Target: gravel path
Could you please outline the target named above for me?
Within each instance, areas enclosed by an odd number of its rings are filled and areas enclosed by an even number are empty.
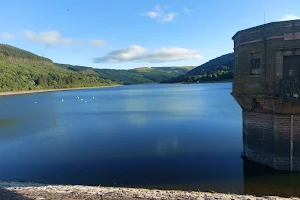
[[[160,199],[169,200],[203,200],[220,199],[259,200],[266,200],[285,199],[287,198],[273,197],[257,197],[246,195],[223,194],[219,193],[192,192],[180,191],[172,191],[140,189],[128,188],[97,187],[87,186],[45,185],[32,183],[14,182],[0,181],[0,200],[34,200],[32,199],[41,200],[77,200],[81,199],[92,200],[117,200],[122,199],[145,200],[156,200]],[[295,200],[300,198],[291,198]]]

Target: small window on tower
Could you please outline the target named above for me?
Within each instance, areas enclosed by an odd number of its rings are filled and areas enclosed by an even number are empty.
[[[260,75],[261,69],[261,63],[260,54],[252,54],[251,59],[251,75]]]

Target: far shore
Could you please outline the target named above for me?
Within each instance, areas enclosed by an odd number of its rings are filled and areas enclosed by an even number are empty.
[[[125,86],[123,85],[112,85],[110,86],[103,86],[87,87],[71,88],[53,89],[34,90],[24,91],[18,91],[4,92],[0,92],[0,96],[18,95],[25,94],[36,93],[53,92],[60,91],[77,90],[90,89],[97,88],[101,88],[112,87]],[[196,83],[198,82],[187,83],[183,82],[173,83],[150,83],[153,84],[199,84],[216,83],[221,83],[232,82],[232,80],[223,80],[221,81],[212,81],[202,82]],[[134,85],[138,85],[140,84],[136,84]]]
[[[210,81],[196,82],[183,82],[169,83],[161,83],[164,84],[202,84],[217,83],[226,83],[233,82],[233,79],[225,79],[227,80],[215,81]]]
[[[4,92],[0,92],[0,96],[17,95],[25,94],[36,93],[53,92],[60,91],[77,90],[90,89],[97,88],[101,88],[112,87],[123,86],[121,85],[112,85],[110,86],[103,86],[87,87],[71,88],[54,89],[35,90],[24,91],[20,91]]]

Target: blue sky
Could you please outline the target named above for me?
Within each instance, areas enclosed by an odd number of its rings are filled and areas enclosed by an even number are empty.
[[[9,44],[49,58],[55,62],[88,66],[99,68],[127,69],[144,66],[178,66],[199,65],[211,59],[233,51],[233,44],[231,37],[239,30],[263,24],[265,11],[266,15],[266,22],[278,21],[282,19],[294,19],[300,17],[300,0],[287,0],[283,2],[278,0],[184,0],[132,0],[128,1],[122,0],[90,0],[86,1],[80,0],[10,0],[1,2],[0,23],[0,43]]]

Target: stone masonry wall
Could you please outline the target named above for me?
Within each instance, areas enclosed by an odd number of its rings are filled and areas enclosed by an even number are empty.
[[[294,125],[293,142],[293,169],[296,171],[300,171],[300,116],[298,115],[294,115]]]
[[[240,31],[233,37],[234,41],[235,63],[235,73],[236,73],[233,86],[233,93],[238,95],[241,94],[259,94],[278,95],[280,90],[280,81],[283,77],[283,56],[300,55],[300,20],[294,20],[296,21],[277,22]],[[260,75],[251,75],[251,54],[259,54],[261,59],[260,68]]]
[[[252,161],[272,167],[277,170],[281,170],[290,171],[291,169],[294,171],[300,171],[300,115],[293,115],[293,119],[291,115],[286,115],[254,112],[243,110],[243,138],[244,154],[248,160]],[[291,130],[292,132],[292,147],[290,143],[291,137]],[[290,123],[292,118],[294,123]],[[291,129],[291,125],[293,125],[292,130]],[[292,155],[292,162],[290,159]],[[290,164],[292,163],[292,168],[291,168]]]
[[[273,167],[278,170],[290,170],[290,134],[291,116],[289,115],[274,115],[273,118],[274,135],[275,147],[274,152],[275,156],[274,165]]]
[[[243,112],[243,137],[244,153],[249,160],[266,165],[273,167],[274,153],[274,144],[273,129],[272,124],[273,118],[272,114],[265,114],[254,112],[244,111]]]

